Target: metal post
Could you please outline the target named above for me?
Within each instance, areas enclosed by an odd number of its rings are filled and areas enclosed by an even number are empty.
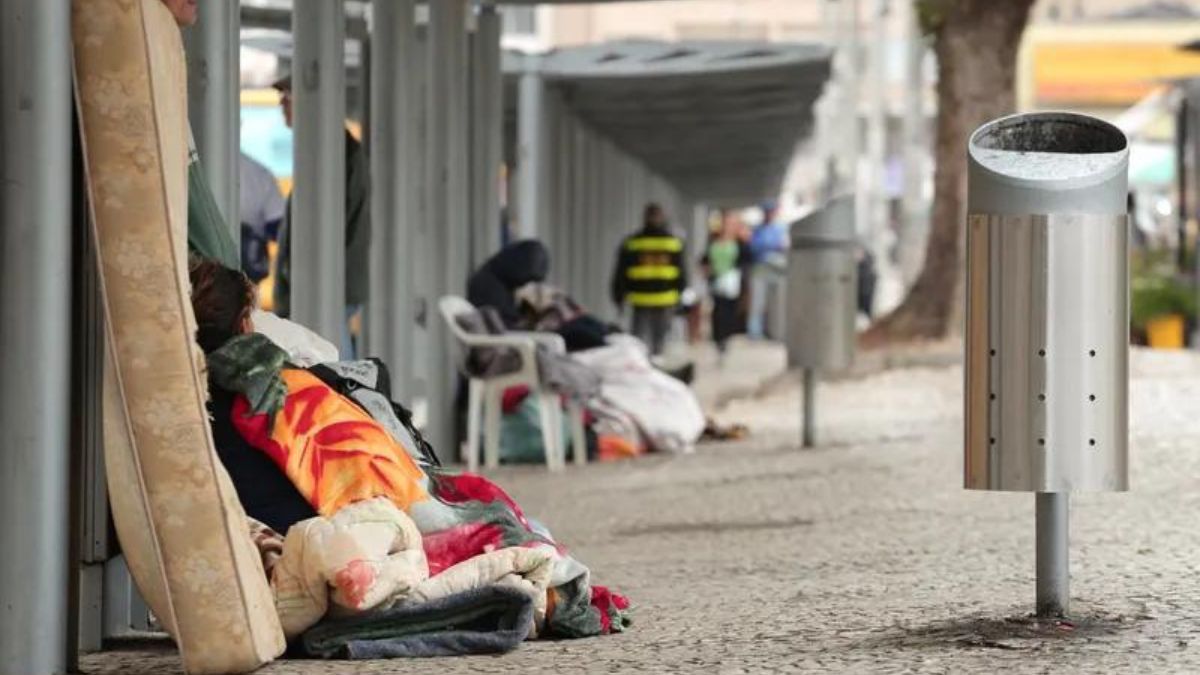
[[[587,193],[589,188],[588,178],[587,145],[586,133],[581,123],[576,119],[572,123],[573,149],[571,160],[573,168],[573,179],[571,195],[571,216],[569,225],[573,230],[572,247],[570,265],[571,269],[568,290],[573,294],[578,295],[586,285],[586,262],[589,258],[588,237]]]
[[[466,0],[444,0],[430,4],[427,115],[427,207],[431,227],[429,260],[434,263],[426,321],[429,338],[428,377],[427,384],[430,440],[443,458],[456,458],[453,400],[454,370],[450,356],[450,336],[437,307],[440,298],[447,293],[462,293],[466,278],[464,260],[466,253],[467,210],[462,196],[466,193],[467,174],[466,149],[466,117],[460,114],[466,103]]]
[[[184,32],[184,42],[187,54],[188,113],[196,145],[208,183],[233,235],[233,241],[240,241],[239,166],[239,126],[240,53],[239,44],[240,12],[238,0],[210,0],[202,5],[196,25]]]
[[[500,16],[493,2],[487,1],[479,7],[473,44],[471,69],[472,73],[472,179],[473,211],[471,224],[474,234],[472,244],[472,267],[479,265],[500,248],[499,213],[499,174],[503,149],[503,89]]]
[[[518,162],[520,166],[517,224],[520,238],[537,237],[544,234],[545,225],[542,221],[543,189],[545,154],[544,140],[547,122],[546,115],[545,86],[541,74],[532,70],[528,70],[520,76],[518,98]]]
[[[1188,158],[1189,137],[1194,131],[1189,129],[1190,105],[1189,98],[1185,95],[1181,101],[1176,116],[1175,142],[1177,194],[1178,203],[1176,211],[1178,244],[1177,249],[1177,267],[1182,274],[1186,269],[1187,241],[1187,226],[1190,215],[1189,203]],[[1184,88],[1186,93],[1189,88]]]
[[[926,171],[926,159],[929,153],[925,130],[926,125],[925,102],[926,91],[924,73],[925,57],[928,46],[918,21],[916,3],[900,3],[907,13],[907,38],[905,66],[906,79],[903,124],[903,149],[904,165],[903,212],[897,248],[901,277],[906,287],[915,281],[923,262],[928,223],[923,191]]]
[[[433,232],[428,201],[430,177],[428,161],[429,149],[428,137],[430,82],[429,64],[430,48],[428,3],[420,3],[416,8],[416,41],[412,59],[415,91],[417,95],[412,113],[416,136],[412,148],[415,176],[410,187],[413,198],[410,207],[413,218],[414,240],[411,245],[416,252],[410,275],[412,292],[414,296],[414,322],[419,321],[420,330],[413,330],[413,349],[412,356],[414,364],[426,364],[429,357],[430,325],[436,311],[431,300],[437,262],[429,258],[434,253]],[[414,402],[417,396],[427,396],[428,367],[416,367],[411,370]]]
[[[808,448],[816,447],[816,403],[817,377],[815,370],[811,368],[803,368],[803,447]]]
[[[398,219],[391,229],[393,235],[390,240],[391,266],[396,268],[389,274],[391,310],[390,337],[392,348],[389,366],[393,376],[393,395],[398,400],[411,402],[415,396],[415,380],[416,304],[419,297],[416,282],[416,260],[422,256],[417,241],[417,230],[421,215],[422,186],[424,178],[422,120],[425,104],[423,85],[425,69],[420,59],[423,52],[418,37],[415,0],[398,0],[397,4],[401,9],[398,21],[398,32],[402,56],[393,86],[400,97],[400,125],[396,139],[399,162],[396,168],[397,193],[402,201]]]
[[[375,0],[372,43],[370,155],[372,184],[371,206],[376,242],[371,248],[372,286],[369,303],[372,308],[369,345],[372,352],[384,358],[392,375],[392,392],[398,400],[407,400],[411,396],[413,291],[411,285],[412,263],[417,258],[413,250],[415,210],[412,203],[418,196],[412,185],[418,169],[416,107],[419,96],[413,56],[415,49],[415,0]]]
[[[884,191],[886,180],[887,103],[885,95],[886,82],[887,50],[886,20],[888,15],[888,0],[874,0],[874,6],[870,16],[871,32],[868,42],[870,64],[868,68],[869,80],[865,168],[861,190],[867,211],[865,214],[868,240],[880,278],[886,280],[892,278],[891,270],[892,266],[888,243],[885,234],[888,228],[887,199]],[[885,293],[875,293],[876,305]]]
[[[0,539],[7,544],[0,563],[0,666],[6,672],[46,675],[66,673],[75,651],[68,630],[70,576],[69,551],[70,418],[71,274],[63,267],[71,260],[71,47],[69,0],[8,0],[0,4],[0,155],[3,161],[0,200],[0,298],[6,320],[0,323],[0,348],[8,371],[0,384]]]
[[[343,0],[300,0],[295,4],[292,18],[295,49],[292,82],[294,102],[295,156],[295,181],[290,229],[291,246],[292,318],[339,344],[346,329],[344,286],[345,278],[345,96],[344,49],[345,17]]]
[[[1036,612],[1039,617],[1062,617],[1069,611],[1069,493],[1037,492],[1036,497]]]

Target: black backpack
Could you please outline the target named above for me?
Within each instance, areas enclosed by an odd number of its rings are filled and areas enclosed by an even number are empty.
[[[377,358],[355,361],[343,361],[319,364],[305,369],[338,393],[354,403],[383,427],[397,442],[408,450],[413,459],[422,465],[440,467],[441,463],[434,450],[413,424],[411,411],[391,398],[390,385],[390,374],[385,364]]]

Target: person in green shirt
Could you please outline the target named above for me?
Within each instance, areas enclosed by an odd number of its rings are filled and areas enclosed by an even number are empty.
[[[730,338],[743,330],[740,304],[744,268],[750,263],[749,249],[744,240],[745,226],[734,211],[724,211],[720,229],[711,240],[702,261],[702,266],[706,273],[713,302],[712,317],[712,338],[723,361]]]

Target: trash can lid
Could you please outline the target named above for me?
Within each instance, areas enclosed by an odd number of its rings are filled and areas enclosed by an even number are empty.
[[[843,195],[830,200],[825,206],[810,213],[792,224],[790,229],[792,248],[796,249],[817,246],[844,246],[853,245],[856,241],[856,230],[853,195]]]
[[[1128,142],[1123,132],[1112,124],[1090,116],[1065,112],[1040,112],[1007,116],[983,125],[972,134],[969,144],[970,157],[982,167],[1000,176],[1016,181],[1044,184],[1046,189],[1052,189],[1051,183],[1060,183],[1065,187],[1075,187],[1105,180],[1124,163],[1128,152]]]

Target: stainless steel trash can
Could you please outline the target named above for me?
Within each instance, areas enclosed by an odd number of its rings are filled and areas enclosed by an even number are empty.
[[[851,365],[855,356],[857,300],[857,272],[854,203],[853,196],[842,196],[832,200],[824,207],[795,222],[791,228],[791,246],[788,269],[788,303],[786,336],[789,367],[824,372],[842,370]]]
[[[1037,113],[1003,118],[980,127],[970,139],[968,180],[965,487],[972,489],[1050,492],[1127,489],[1128,228],[1126,214],[1128,148],[1124,134],[1111,124],[1087,116],[1065,113]]]

